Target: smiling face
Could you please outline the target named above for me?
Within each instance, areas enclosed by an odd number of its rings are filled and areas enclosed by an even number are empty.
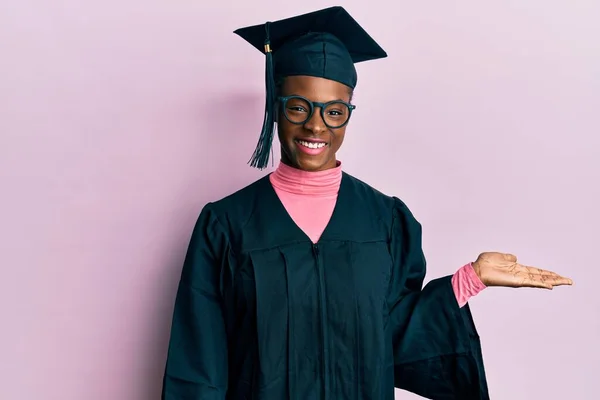
[[[289,121],[281,109],[278,118],[278,134],[281,145],[281,161],[285,164],[295,168],[307,171],[320,171],[337,167],[336,154],[343,142],[347,125],[333,129],[327,126],[321,115],[321,108],[316,107],[311,118],[303,124],[295,124]],[[306,76],[293,76],[285,78],[281,89],[280,96],[300,96],[314,102],[326,103],[331,101],[340,100],[350,103],[352,92],[350,88],[338,82],[322,78]],[[293,119],[297,115],[308,112],[297,103],[290,101],[287,106],[288,115]],[[339,118],[337,109],[325,110],[326,118],[331,119]]]

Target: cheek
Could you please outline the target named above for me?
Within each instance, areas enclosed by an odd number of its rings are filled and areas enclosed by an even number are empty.
[[[345,129],[343,130],[335,133],[334,136],[333,142],[334,146],[333,146],[335,150],[338,150],[341,146],[344,140],[345,136]]]
[[[285,144],[290,141],[292,137],[294,137],[297,126],[294,125],[289,123],[290,122],[284,120],[283,122],[281,119],[277,126],[278,135],[279,139],[282,144]]]

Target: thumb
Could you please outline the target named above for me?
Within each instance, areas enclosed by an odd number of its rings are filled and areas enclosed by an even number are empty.
[[[503,253],[503,258],[507,261],[511,262],[515,262],[517,261],[517,257],[514,255],[509,253],[505,253],[504,255]]]

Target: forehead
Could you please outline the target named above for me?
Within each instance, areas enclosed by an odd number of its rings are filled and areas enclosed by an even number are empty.
[[[306,97],[314,101],[320,101],[324,102],[339,99],[348,100],[351,89],[347,86],[336,81],[318,77],[306,76],[290,76],[285,78],[282,89],[283,95],[298,95]]]

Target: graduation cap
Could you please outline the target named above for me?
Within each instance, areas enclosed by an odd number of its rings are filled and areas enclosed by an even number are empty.
[[[276,109],[276,81],[283,77],[303,75],[324,78],[337,81],[354,89],[357,83],[357,75],[354,63],[387,57],[386,53],[352,17],[343,7],[337,6],[273,22],[237,29],[234,33],[240,36],[266,56],[266,98],[265,115],[261,134],[257,146],[250,162],[251,166],[263,169],[267,165],[272,144]]]

